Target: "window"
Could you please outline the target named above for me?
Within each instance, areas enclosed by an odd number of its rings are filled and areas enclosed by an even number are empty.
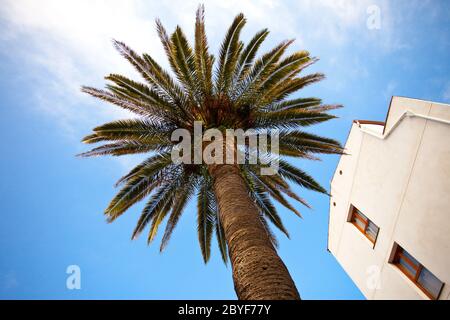
[[[437,299],[442,289],[444,284],[434,275],[407,252],[401,247],[397,244],[395,244],[395,252],[394,257],[392,262],[431,299]]]
[[[380,228],[376,225],[370,220],[360,211],[356,208],[352,206],[351,213],[350,222],[354,224],[374,245],[375,243],[378,235],[379,229]]]

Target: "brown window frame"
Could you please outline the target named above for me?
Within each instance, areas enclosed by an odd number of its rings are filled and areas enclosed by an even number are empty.
[[[413,256],[410,254],[398,244],[394,244],[396,245],[394,255],[391,263],[393,264],[419,288],[426,296],[432,300],[437,300],[442,292],[444,286],[444,282],[443,282],[433,274],[433,276],[437,278],[442,284],[437,296],[435,296],[419,283],[418,280],[423,269],[425,269],[432,274],[428,269],[424,267],[421,263],[416,260],[417,264],[412,261],[408,256],[404,254],[405,251],[408,255]],[[406,269],[399,261],[401,257],[410,267],[415,270],[415,274],[411,274],[411,270]]]
[[[375,246],[378,236],[380,229],[374,222],[367,217],[359,210],[354,206],[352,204],[351,209],[351,211],[349,221],[351,223],[373,244],[373,246]],[[368,235],[367,231],[369,224],[370,223],[371,223],[377,227],[377,232],[374,239],[373,239]],[[364,224],[364,228],[361,228],[361,226],[357,224],[355,220],[359,220]]]

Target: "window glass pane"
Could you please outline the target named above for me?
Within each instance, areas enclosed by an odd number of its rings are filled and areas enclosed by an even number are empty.
[[[414,278],[416,274],[416,271],[417,269],[409,263],[410,262],[406,260],[401,256],[400,255],[398,263],[402,266],[404,271],[410,276]]]
[[[437,278],[429,271],[425,268],[423,268],[420,274],[417,282],[423,287],[436,299],[441,289],[443,283]]]
[[[365,223],[360,219],[354,218],[353,221],[354,222],[363,230],[365,229]]]
[[[402,250],[402,254],[408,258],[409,262],[413,264],[417,267],[419,266],[419,262],[414,258],[407,252],[404,250]]]
[[[368,226],[366,230],[366,233],[368,237],[374,241],[375,241],[376,237],[377,237],[378,229],[379,229],[373,222],[369,221]]]
[[[364,214],[357,209],[355,207],[354,211],[355,210],[354,212],[359,215],[362,219],[367,221],[368,219]]]

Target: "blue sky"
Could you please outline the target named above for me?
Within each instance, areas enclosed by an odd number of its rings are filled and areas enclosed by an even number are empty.
[[[111,47],[111,38],[122,40],[140,52],[148,52],[167,67],[154,27],[154,18],[159,16],[170,31],[179,23],[191,38],[197,1],[97,1],[3,0],[0,9],[0,125],[2,133],[0,167],[0,216],[0,298],[85,299],[97,298],[176,299],[235,299],[230,268],[223,265],[215,245],[210,263],[204,266],[197,241],[194,205],[190,205],[184,214],[166,251],[160,255],[158,245],[147,247],[144,237],[135,241],[129,240],[141,206],[135,206],[113,224],[106,223],[102,212],[115,191],[113,183],[141,157],[80,159],[73,156],[86,148],[78,141],[96,124],[129,116],[116,108],[83,96],[78,89],[82,85],[103,86],[103,75],[113,72],[139,78]],[[345,141],[352,119],[384,120],[391,95],[397,95],[450,103],[450,3],[446,1],[307,1],[205,1],[207,30],[212,51],[216,52],[225,31],[234,16],[241,11],[249,18],[243,34],[244,41],[264,26],[272,30],[264,48],[268,49],[283,39],[296,38],[293,49],[305,49],[322,59],[309,70],[327,74],[326,80],[301,92],[298,96],[319,96],[327,103],[341,103],[346,107],[336,112],[340,119],[310,129],[315,132]],[[304,299],[363,299],[362,295],[326,248],[328,217],[328,197],[294,188],[313,205],[314,210],[303,210],[303,221],[283,208],[279,208],[291,235],[290,240],[279,234],[280,252]],[[327,187],[339,158],[331,155],[320,162],[295,162]],[[81,290],[67,290],[66,285],[66,267],[74,264],[81,268]],[[368,8],[374,4],[380,11],[380,29],[367,28]]]

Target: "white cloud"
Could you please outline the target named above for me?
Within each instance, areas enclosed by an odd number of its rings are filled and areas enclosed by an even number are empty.
[[[138,52],[150,52],[154,58],[167,68],[167,63],[155,31],[154,17],[159,16],[171,30],[175,23],[180,23],[191,36],[197,2],[174,1],[156,2],[137,0],[126,1],[112,0],[107,1],[95,0],[68,0],[64,1],[54,0],[5,0],[0,9],[0,18],[5,26],[0,32],[3,43],[0,50],[20,66],[20,76],[30,82],[37,110],[55,118],[69,136],[78,140],[81,135],[80,130],[110,118],[124,117],[125,113],[114,107],[94,108],[100,103],[80,93],[79,87],[84,84],[103,86],[103,76],[111,72],[115,72],[137,77],[130,65],[116,53],[111,44],[112,37],[125,42]],[[222,4],[218,2],[208,12],[208,33],[216,50],[224,31],[224,26],[228,26],[237,11],[232,3]],[[260,5],[249,3],[240,8],[248,12],[263,24],[264,6],[272,6],[271,2],[267,1]]]
[[[192,38],[197,0],[193,1],[95,0],[3,0],[0,9],[0,25],[5,27],[0,30],[0,51],[21,66],[19,76],[29,81],[37,110],[56,119],[68,136],[78,141],[89,127],[112,118],[122,117],[126,114],[113,107],[107,106],[81,94],[79,90],[80,85],[90,85],[103,86],[103,76],[111,72],[122,73],[136,77],[130,66],[112,48],[111,39],[115,38],[123,41],[139,52],[148,52],[165,67],[167,64],[154,27],[154,18],[158,16],[170,31],[178,22]],[[304,0],[285,2],[269,0],[257,1],[230,0],[226,1],[205,1],[207,30],[213,53],[217,52],[221,40],[233,17],[239,12],[244,12],[249,20],[243,34],[247,39],[259,29],[267,27],[272,31],[265,48],[273,45],[280,40],[293,37],[297,39],[296,48],[321,45],[336,47],[353,41],[355,34],[366,33],[367,6],[371,5],[372,1],[366,0],[350,1]],[[384,15],[388,15],[389,8],[385,0],[380,0]],[[367,70],[357,62],[359,73],[366,74]],[[338,59],[341,64],[346,62]]]
[[[135,38],[138,28],[146,28],[148,22],[136,19],[138,10],[132,4],[126,5],[117,1],[109,7],[102,2],[80,1],[6,1],[1,7],[0,16],[7,27],[0,31],[1,38],[6,40],[0,49],[18,66],[19,76],[30,84],[37,112],[52,116],[63,129],[63,133],[78,141],[82,134],[77,128],[86,129],[86,125],[93,125],[96,119],[106,119],[112,117],[123,117],[125,113],[116,108],[94,108],[92,100],[80,93],[81,84],[100,84],[102,77],[110,71],[122,71],[129,70],[111,47],[112,34],[122,35],[127,34],[130,42],[137,42]],[[123,15],[129,21],[122,26],[114,21]]]

